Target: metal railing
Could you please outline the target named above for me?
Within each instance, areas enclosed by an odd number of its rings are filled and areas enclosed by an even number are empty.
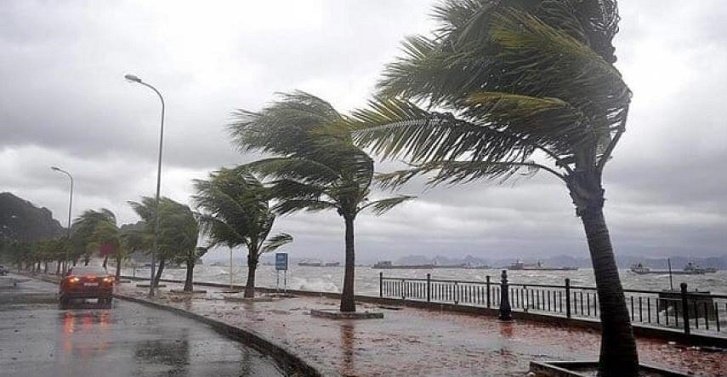
[[[727,295],[718,295],[695,291],[689,292],[686,283],[682,283],[679,291],[624,290],[626,303],[632,323],[643,324],[682,330],[687,334],[696,330],[704,334],[725,333],[723,329],[727,323]],[[379,296],[385,298],[393,298],[489,308],[500,308],[502,282],[493,282],[489,276],[483,281],[433,279],[429,273],[422,279],[386,277],[379,273]],[[566,278],[563,285],[552,285],[508,283],[509,301],[511,309],[515,311],[582,319],[600,319],[599,298],[595,287],[575,286]]]

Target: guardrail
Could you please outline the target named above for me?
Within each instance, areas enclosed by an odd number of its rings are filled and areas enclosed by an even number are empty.
[[[600,319],[600,312],[598,295],[595,287],[576,286],[570,285],[570,279],[566,278],[563,285],[554,285],[507,283],[505,274],[505,281],[493,282],[488,275],[483,281],[433,279],[429,273],[425,278],[414,279],[410,278],[386,277],[379,273],[379,296],[383,298],[393,298],[489,308],[502,308],[502,287],[507,287],[509,307],[516,311],[580,319]],[[718,295],[695,291],[689,292],[686,283],[681,283],[680,290],[658,291],[624,289],[625,297],[632,323],[637,323],[681,330],[688,336],[694,329],[709,334],[723,334],[727,318],[727,295]]]

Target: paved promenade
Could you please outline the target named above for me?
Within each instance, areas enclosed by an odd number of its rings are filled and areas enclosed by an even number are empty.
[[[530,360],[552,360],[597,359],[600,337],[599,332],[521,321],[503,324],[492,317],[460,314],[403,307],[381,307],[372,304],[360,303],[357,310],[382,311],[385,319],[349,320],[336,320],[313,317],[309,314],[310,309],[337,308],[338,300],[320,297],[301,296],[292,298],[276,298],[271,301],[226,301],[221,288],[201,287],[195,288],[207,290],[206,294],[185,295],[171,293],[169,289],[181,289],[180,285],[166,282],[167,288],[161,288],[154,302],[190,311],[252,332],[293,352],[325,375],[344,376],[526,376]],[[637,339],[642,362],[700,376],[727,376],[727,352],[712,352],[671,344],[660,340]],[[121,294],[145,299],[147,291],[133,282],[120,284],[117,291]]]

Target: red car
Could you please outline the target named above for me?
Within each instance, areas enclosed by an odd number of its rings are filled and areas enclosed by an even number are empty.
[[[60,282],[60,303],[62,307],[66,307],[73,299],[97,299],[99,304],[110,305],[113,299],[112,292],[113,294],[114,277],[106,272],[104,268],[92,266],[74,266]]]

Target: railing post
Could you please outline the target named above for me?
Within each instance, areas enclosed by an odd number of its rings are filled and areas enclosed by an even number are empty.
[[[427,279],[426,284],[427,293],[426,294],[427,302],[430,302],[431,300],[431,274],[429,273],[427,273],[426,278]]]
[[[506,321],[511,321],[512,317],[511,312],[512,312],[509,300],[509,288],[506,270],[503,270],[501,276],[501,301],[499,311],[499,320]]]
[[[565,285],[566,305],[566,317],[570,319],[571,317],[571,297],[570,292],[571,294],[570,285],[570,279],[566,277],[565,281]]]
[[[490,277],[488,274],[486,277],[486,288],[487,290],[486,303],[488,310],[491,306],[491,294],[490,289],[491,291],[491,284]]]
[[[683,309],[682,312],[684,324],[684,332],[686,335],[690,335],[689,310],[688,310],[687,287],[687,283],[682,282],[680,285],[681,291],[681,301]]]
[[[379,275],[379,283],[380,297],[383,297],[383,272],[380,272]]]

